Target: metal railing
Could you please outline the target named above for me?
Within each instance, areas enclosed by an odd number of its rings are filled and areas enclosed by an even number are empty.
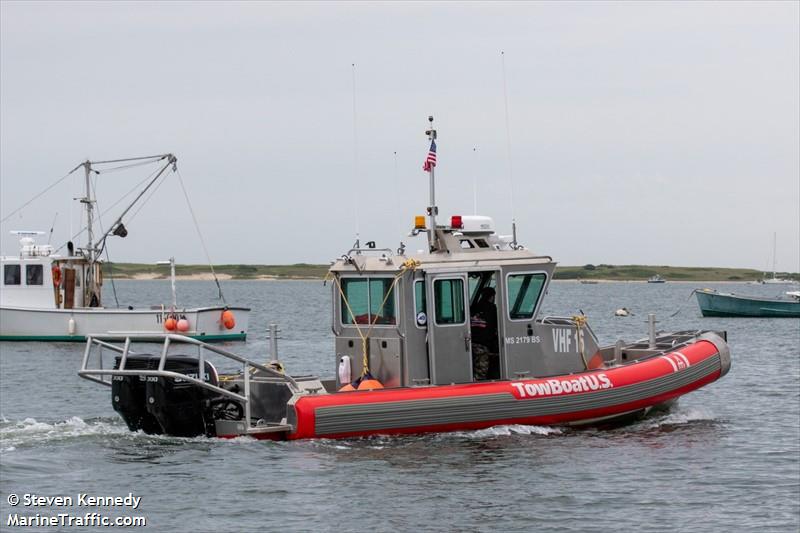
[[[177,379],[189,382],[197,386],[243,403],[247,430],[251,429],[251,411],[250,394],[251,370],[259,370],[288,383],[293,392],[299,392],[301,389],[293,378],[268,366],[258,363],[223,349],[186,336],[173,334],[137,334],[115,335],[104,334],[87,336],[86,346],[78,375],[85,379],[108,386],[112,385],[113,376],[148,376]],[[165,369],[170,347],[173,343],[188,344],[198,346],[198,378],[205,376],[206,350],[241,364],[244,387],[243,395],[194,377]],[[125,368],[129,355],[139,355],[131,350],[132,342],[151,342],[155,338],[163,338],[163,345],[157,370],[147,369],[138,369],[130,370]],[[103,348],[121,355],[119,368],[103,369]],[[97,355],[97,367],[89,367],[94,346],[98,346]],[[113,341],[124,341],[124,345],[113,344]],[[106,381],[105,376],[112,378]]]

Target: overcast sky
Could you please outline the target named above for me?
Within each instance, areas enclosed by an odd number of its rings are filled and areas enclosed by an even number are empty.
[[[442,215],[473,213],[473,183],[477,183],[478,211],[494,218],[501,233],[511,233],[512,204],[521,243],[564,264],[602,263],[771,268],[773,233],[777,233],[777,269],[800,271],[800,6],[799,2],[353,3],[126,3],[2,2],[0,9],[0,213],[3,218],[82,161],[174,152],[214,263],[322,263],[339,256],[353,244],[357,226],[363,239],[396,249],[401,239],[416,250],[422,243],[405,235],[427,204],[428,181],[421,167],[428,145],[423,133],[432,114],[439,132],[437,199]],[[153,262],[175,255],[179,263],[205,262],[177,177],[173,174],[128,225],[129,237],[108,242],[113,261]],[[0,226],[3,253],[17,253],[14,229],[48,230],[56,217],[53,243],[60,244],[81,227],[72,198],[81,194],[81,180],[71,178]],[[151,171],[147,168],[99,176],[97,199],[102,211]],[[501,50],[505,52],[511,156],[507,147]],[[353,72],[357,113],[354,142]]]

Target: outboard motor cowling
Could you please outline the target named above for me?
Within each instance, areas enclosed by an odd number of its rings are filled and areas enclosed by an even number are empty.
[[[146,384],[146,409],[158,422],[165,435],[188,437],[203,435],[215,436],[215,429],[211,405],[212,400],[220,399],[220,395],[196,385],[187,380],[172,378],[149,377]],[[203,377],[198,377],[199,362],[196,357],[177,355],[167,357],[164,370],[183,374],[206,382],[213,385],[219,385],[218,375],[213,365],[206,360]]]
[[[148,434],[162,434],[162,428],[156,419],[147,409],[146,393],[147,377],[142,375],[129,375],[125,376],[112,376],[112,405],[115,411],[119,413],[131,431],[142,431]],[[125,370],[151,370],[158,369],[159,357],[146,354],[140,355],[128,355],[125,366]],[[114,370],[119,369],[121,357],[116,356]]]

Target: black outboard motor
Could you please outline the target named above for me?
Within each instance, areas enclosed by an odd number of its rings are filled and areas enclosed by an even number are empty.
[[[131,376],[114,376],[112,380],[112,406],[121,416],[131,431],[142,431],[148,434],[162,434],[162,428],[156,419],[147,409],[146,390],[147,376],[129,375]],[[149,370],[158,369],[159,357],[147,354],[141,355],[127,355],[125,370]],[[119,369],[121,357],[116,356],[114,369]]]
[[[158,422],[165,435],[191,437],[200,435],[215,436],[215,429],[212,408],[212,401],[221,399],[223,396],[193,384],[189,381],[172,378],[155,378],[151,377],[147,380],[145,389],[146,409]],[[167,357],[164,370],[180,373],[215,385],[219,384],[218,374],[212,364],[206,360],[204,375],[199,378],[198,373],[199,362],[196,357],[181,355]],[[159,362],[156,358],[156,369]]]

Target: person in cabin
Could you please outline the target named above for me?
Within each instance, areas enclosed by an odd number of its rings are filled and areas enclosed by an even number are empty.
[[[476,304],[471,313],[471,329],[473,364],[473,374],[474,380],[484,380],[494,377],[493,367],[497,367],[499,353],[497,311],[495,303],[495,288],[486,287],[481,290]]]

